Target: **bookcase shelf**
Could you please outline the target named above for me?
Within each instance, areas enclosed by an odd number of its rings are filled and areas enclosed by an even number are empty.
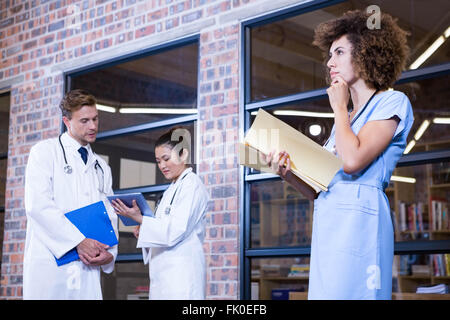
[[[417,239],[424,240],[450,240],[450,223],[448,219],[448,210],[450,206],[450,168],[447,162],[443,164],[429,164],[411,167],[404,167],[396,168],[393,175],[416,178],[416,183],[392,182],[385,192],[390,200],[391,208],[395,216],[395,241],[409,241]],[[448,263],[449,255],[442,254],[423,256],[421,262],[415,261],[408,262],[401,264],[399,260],[406,257],[395,257],[399,271],[397,278],[398,291],[403,293],[414,294],[418,286],[436,285],[441,283],[450,285],[450,279]],[[450,141],[418,144],[413,151],[428,151],[450,147]],[[418,267],[429,270],[425,274],[415,274],[414,267]],[[435,276],[437,265],[441,267],[440,272],[441,276]],[[397,299],[403,297],[399,292]],[[424,294],[418,294],[418,300]],[[440,256],[438,263],[435,256]],[[443,295],[450,299],[450,295]],[[400,274],[405,272],[409,274]]]
[[[393,175],[407,177],[412,177],[416,179],[416,183],[406,183],[392,180],[385,192],[389,200],[394,220],[395,241],[432,240],[450,240],[450,223],[444,227],[445,222],[442,214],[440,225],[434,225],[438,213],[431,211],[432,200],[441,201],[450,204],[450,180],[446,182],[447,176],[440,173],[441,169],[450,171],[448,163],[440,164],[431,164],[395,168]],[[300,233],[306,242],[311,240],[313,204],[290,189],[288,184],[283,182],[283,186],[272,184],[265,189],[261,188],[251,202],[252,218],[251,238],[253,247],[279,247],[295,245],[300,241]],[[431,286],[439,284],[446,284],[450,286],[450,276],[447,268],[442,269],[440,276],[436,276],[434,255],[421,254],[420,261],[408,261],[405,266],[400,263],[400,258],[408,258],[414,255],[402,256],[395,256],[394,265],[393,279],[394,287],[393,299],[429,299],[435,296],[439,299],[450,299],[450,294],[439,295],[431,294],[416,294],[417,288],[423,286]],[[289,267],[295,263],[286,258],[265,258],[259,261],[252,260],[252,271],[258,271],[256,276],[252,273],[251,281],[257,289],[257,299],[272,299],[271,291],[293,288],[304,292],[289,292],[289,297],[293,299],[307,299],[308,276],[288,277]],[[405,209],[414,204],[419,208],[419,202],[422,216],[418,216],[416,211],[414,223],[410,223],[407,210],[403,227],[400,214],[401,203],[405,203]],[[439,143],[419,145],[415,151],[425,151],[439,149]],[[298,220],[298,208],[302,208],[308,218],[304,220]],[[280,267],[279,273],[264,274],[264,267],[271,272],[274,266]],[[309,264],[309,258],[303,258],[302,263]],[[440,254],[441,258],[445,261],[445,254]],[[289,238],[291,242],[282,242]],[[445,143],[450,146],[450,142]]]

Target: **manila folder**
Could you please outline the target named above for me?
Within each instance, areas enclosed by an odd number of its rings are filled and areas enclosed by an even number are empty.
[[[256,117],[244,140],[244,144],[249,146],[265,154],[274,151],[277,153],[284,150],[290,155],[291,165],[292,172],[307,183],[314,185],[316,190],[321,190],[326,191],[329,184],[337,172],[343,165],[342,160],[300,132],[262,109],[259,109]]]

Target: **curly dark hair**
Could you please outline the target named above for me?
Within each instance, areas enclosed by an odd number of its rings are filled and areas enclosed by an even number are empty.
[[[329,50],[333,42],[345,35],[353,47],[352,52],[353,64],[356,71],[369,87],[379,90],[385,90],[393,86],[394,82],[398,79],[405,66],[409,51],[406,37],[410,34],[399,27],[396,20],[390,15],[385,13],[381,13],[380,28],[369,29],[367,24],[370,14],[360,10],[347,11],[342,17],[321,23],[316,27],[313,44],[324,51],[325,66],[329,58]],[[327,72],[327,82],[330,83],[329,75]]]

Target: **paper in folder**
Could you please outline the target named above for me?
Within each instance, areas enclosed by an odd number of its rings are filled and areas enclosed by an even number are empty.
[[[86,238],[94,239],[104,244],[111,246],[118,244],[118,241],[106,209],[102,201],[100,201],[64,214],[78,229]],[[57,265],[60,266],[79,259],[79,257],[76,248],[74,248],[58,259],[55,258]]]
[[[326,191],[329,184],[337,172],[343,165],[342,160],[300,132],[262,109],[259,109],[256,117],[251,127],[248,131],[242,144],[240,142],[239,159],[240,164],[262,171],[276,174],[276,173],[261,160],[261,153],[265,155],[274,150],[276,154],[284,150],[290,155],[291,167],[292,173],[312,188],[317,194],[321,191]]]

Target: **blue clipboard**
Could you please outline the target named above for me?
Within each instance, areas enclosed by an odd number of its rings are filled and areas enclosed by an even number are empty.
[[[118,240],[115,233],[106,209],[103,202],[100,201],[64,214],[78,229],[86,238],[94,239],[102,243],[110,246],[110,247],[118,244]],[[55,257],[57,265],[60,266],[79,259],[79,255],[74,247],[72,250],[68,251],[65,255],[58,259]]]
[[[116,194],[112,196],[107,197],[109,201],[120,199],[123,203],[129,207],[132,207],[132,200],[136,200],[138,206],[141,212],[145,216],[154,217],[153,212],[149,206],[142,193],[129,193],[125,194]],[[135,226],[139,224],[133,220],[133,219],[119,215],[118,216],[119,218],[125,226]]]

